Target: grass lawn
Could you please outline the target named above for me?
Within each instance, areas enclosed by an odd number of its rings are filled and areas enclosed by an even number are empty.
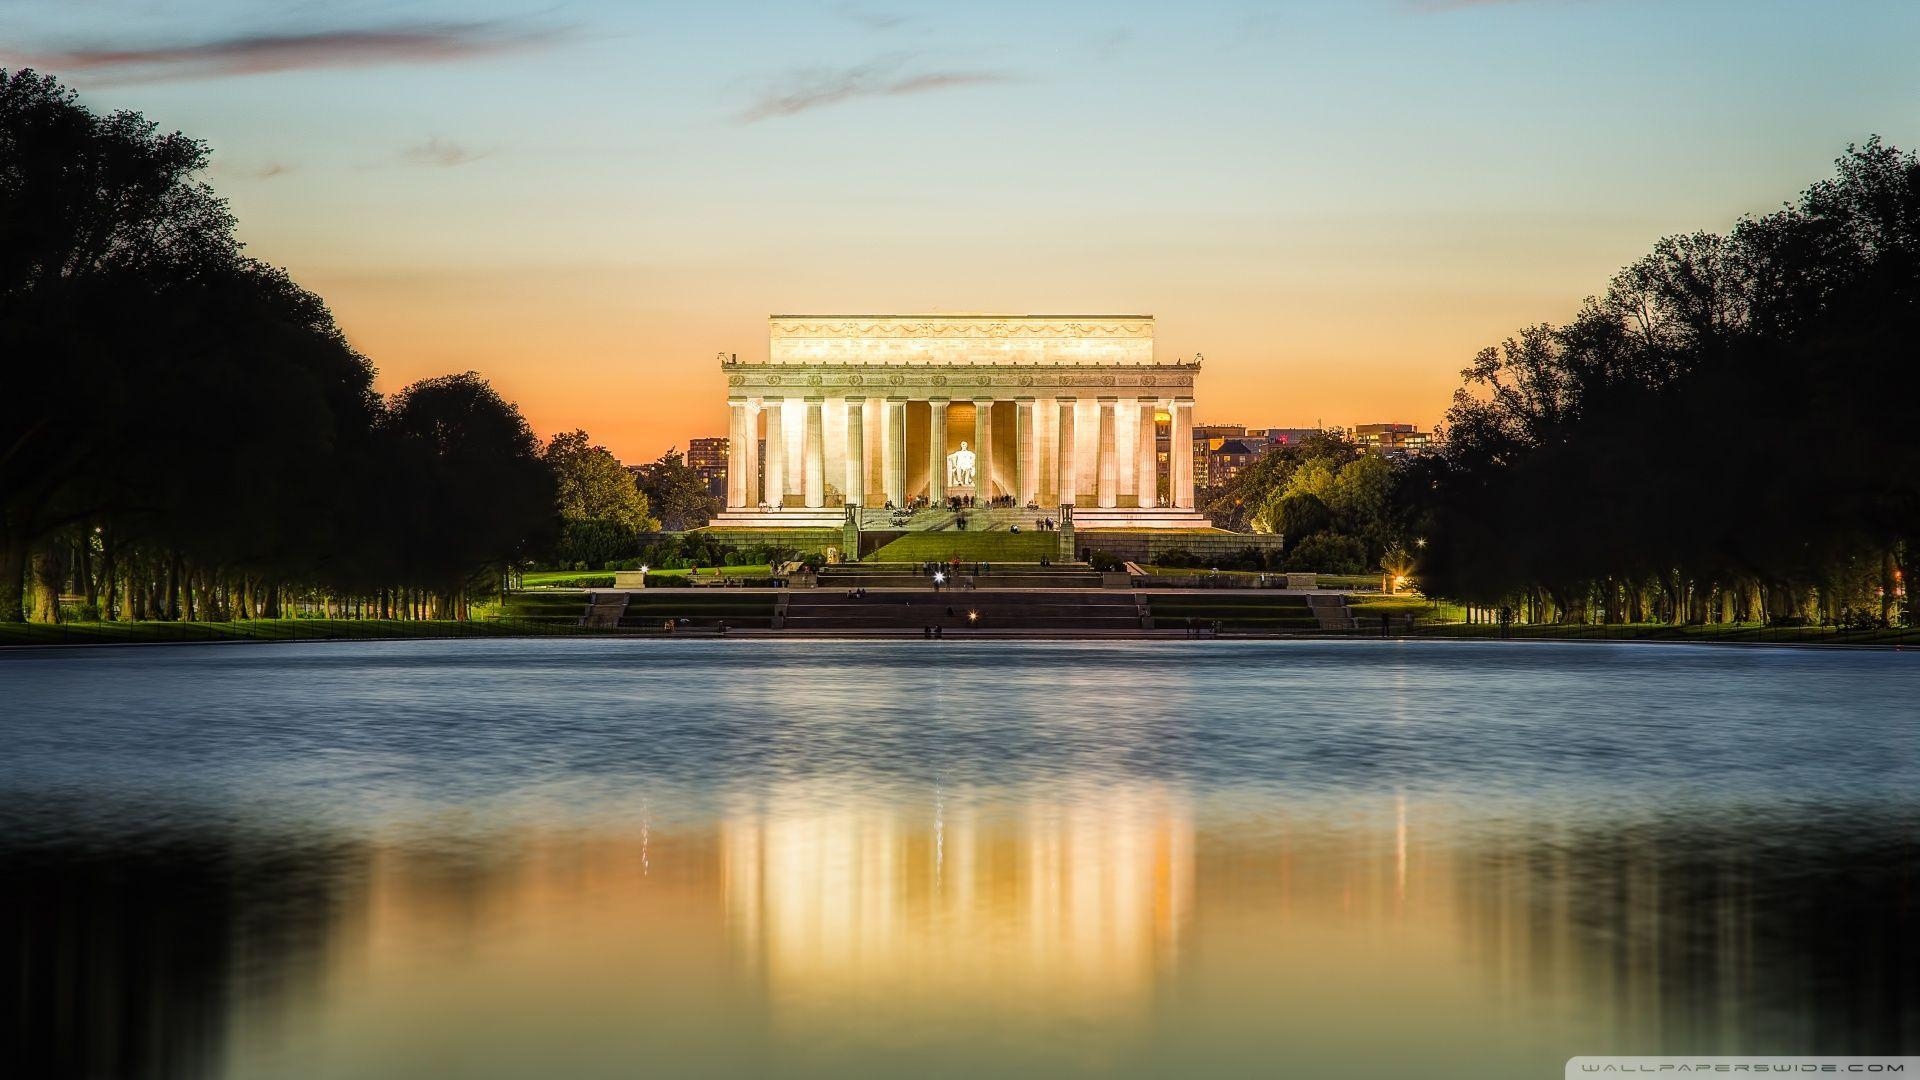
[[[704,580],[711,580],[717,571],[720,576],[731,579],[736,578],[761,579],[772,576],[772,566],[765,564],[752,565],[711,567],[705,566],[699,567],[699,577]],[[677,586],[687,584],[690,571],[686,569],[659,569],[648,571],[648,585],[666,585]]]
[[[547,570],[526,572],[523,576],[523,586],[528,589],[543,588],[612,588],[614,583],[614,573],[609,571]],[[700,567],[700,578],[708,578],[716,571],[727,578],[765,578],[771,576],[771,569],[767,564],[715,567]],[[649,585],[665,586],[686,584],[690,570],[682,569],[653,569],[648,572]]]
[[[1148,564],[1141,566],[1142,572],[1151,577],[1201,577],[1225,579],[1232,579],[1236,585],[1244,583],[1249,587],[1264,574],[1270,581],[1284,579],[1284,573],[1272,571],[1263,572],[1255,571],[1223,570],[1216,572],[1206,567],[1172,567]]]
[[[1284,579],[1285,571],[1220,570],[1216,573],[1208,567],[1176,567],[1150,564],[1140,567],[1148,576],[1173,577],[1206,577],[1231,578],[1237,585],[1243,583],[1250,588],[1263,575],[1271,582]],[[1351,575],[1317,574],[1316,585],[1322,589],[1378,592],[1381,581],[1381,575]]]
[[[301,641],[553,635],[587,633],[576,625],[580,611],[571,611],[562,618],[522,617],[485,618],[466,621],[444,620],[406,620],[268,619],[224,622],[98,622],[0,624],[0,646],[90,644],[124,644],[220,641]]]
[[[1215,595],[1174,594],[1150,597],[1148,604],[1158,629],[1176,628],[1189,618],[1203,623],[1218,620],[1227,628],[1282,630],[1315,630],[1320,625],[1303,595],[1266,592],[1233,593],[1225,592]]]
[[[883,546],[862,561],[871,562],[919,563],[957,558],[964,562],[1014,562],[1037,563],[1042,557],[1059,560],[1059,534],[1052,532],[973,532],[942,531],[909,533]]]
[[[1720,624],[1693,626],[1675,626],[1659,623],[1591,625],[1515,624],[1509,630],[1512,639],[1565,640],[1634,640],[1655,641],[1896,646],[1920,646],[1920,628],[1844,631],[1829,627],[1778,627]],[[1424,636],[1498,639],[1502,633],[1496,624],[1454,623],[1419,625],[1418,632]]]
[[[1370,617],[1376,620],[1382,614],[1401,615],[1412,614],[1418,622],[1459,623],[1465,619],[1465,609],[1459,605],[1429,600],[1423,597],[1411,595],[1389,596],[1377,594],[1371,596],[1357,597],[1349,600],[1349,607],[1355,617],[1363,621]]]

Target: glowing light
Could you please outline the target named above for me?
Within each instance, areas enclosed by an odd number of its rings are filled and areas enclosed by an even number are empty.
[[[967,618],[970,623],[978,622],[979,614],[977,610],[969,610],[967,614]]]
[[[933,577],[934,582],[937,584],[946,582],[946,575],[942,572],[936,571]]]
[[[642,564],[638,569],[639,573],[645,575],[649,570],[649,566]]]

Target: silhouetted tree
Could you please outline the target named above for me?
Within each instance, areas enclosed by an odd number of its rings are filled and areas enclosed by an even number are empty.
[[[25,617],[25,582],[31,580],[34,618],[57,620],[61,593],[73,589],[92,614],[113,618],[211,619],[279,615],[290,595],[335,614],[463,614],[470,589],[547,539],[553,522],[552,482],[523,419],[473,374],[419,383],[386,405],[373,390],[373,365],[347,344],[324,303],[276,268],[242,256],[227,205],[194,176],[206,163],[206,146],[126,112],[97,116],[49,76],[0,71],[0,356],[7,395],[0,417],[0,621]]]
[[[1920,162],[1874,139],[1841,157],[1835,177],[1808,188],[1796,205],[1739,222],[1727,236],[1699,233],[1662,240],[1563,327],[1535,326],[1477,356],[1447,417],[1444,457],[1420,466],[1420,485],[1400,489],[1425,536],[1421,577],[1428,590],[1486,604],[1520,602],[1544,618],[1691,621],[1835,618],[1849,609],[1874,608],[1885,617],[1920,554],[1920,452],[1908,434],[1915,388],[1913,342],[1920,339]],[[1908,622],[1920,621],[1911,588],[1905,590]]]
[[[695,469],[687,464],[676,448],[671,448],[657,460],[638,468],[637,481],[655,515],[660,519],[660,526],[673,531],[682,531],[703,525],[718,511],[717,500],[709,493],[705,478]]]

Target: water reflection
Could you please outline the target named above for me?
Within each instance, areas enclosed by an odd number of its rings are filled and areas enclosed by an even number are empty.
[[[1449,1075],[1538,1075],[1573,1052],[1895,1052],[1920,1044],[1912,821],[1841,816],[1809,823],[1480,819],[1416,800],[1281,807],[1239,816],[1158,785],[1062,792],[934,791],[912,800],[846,799],[853,786],[793,787],[735,799],[718,820],[663,831],[642,818],[623,829],[548,827],[488,833],[431,822],[347,842],[169,837],[9,849],[0,858],[10,1040],[31,1076],[280,1076],[525,1075],[564,1061],[575,1075],[617,1075],[643,1061],[664,1069],[832,1074],[939,1062],[938,1071],[1236,1072],[1261,1063],[1339,1076],[1418,1066]]]
[[[778,1029],[818,1037],[837,1027],[850,1039],[865,1033],[915,1031],[959,1018],[1005,1033],[1008,1025],[1063,1032],[1085,1023],[1124,1029],[1143,1021],[1158,986],[1175,967],[1194,903],[1194,828],[1190,811],[1176,795],[1151,787],[1009,801],[983,793],[938,791],[932,805],[911,810],[884,804],[835,805],[834,793],[798,788],[781,789],[730,812],[720,827],[728,932],[741,963],[765,985]]]
[[[1306,647],[1193,649],[807,647],[760,657],[791,699],[775,711],[743,680],[717,705],[684,689],[734,676],[721,646],[447,645],[1,657],[0,746],[0,989],[9,1076],[301,1077],[736,1075],[1248,1075],[1552,1076],[1572,1053],[1920,1052],[1919,743],[1907,716],[1920,684],[1903,657],[1702,651]]]

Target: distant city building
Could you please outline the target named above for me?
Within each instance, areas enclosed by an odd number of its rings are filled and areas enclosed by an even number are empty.
[[[1255,462],[1276,444],[1265,439],[1250,437],[1216,437],[1203,442],[1196,441],[1196,472],[1204,478],[1205,486],[1214,487],[1229,484],[1246,468]]]
[[[729,439],[725,437],[706,437],[690,439],[686,456],[686,463],[698,472],[704,480],[709,494],[724,498],[727,492],[729,449]]]
[[[1250,437],[1264,438],[1271,446],[1280,446],[1297,445],[1310,436],[1323,434],[1323,428],[1270,427],[1268,428],[1248,428],[1246,434]]]
[[[1354,430],[1355,440],[1364,450],[1389,456],[1417,454],[1427,451],[1431,444],[1431,435],[1417,430],[1416,425],[1408,423],[1359,424]]]
[[[1297,445],[1309,436],[1324,433],[1321,428],[1254,427],[1238,424],[1207,424],[1194,426],[1191,451],[1196,485],[1200,487],[1217,487],[1230,483],[1246,468],[1274,447]],[[1167,424],[1159,425],[1159,451],[1163,461],[1167,453]]]

